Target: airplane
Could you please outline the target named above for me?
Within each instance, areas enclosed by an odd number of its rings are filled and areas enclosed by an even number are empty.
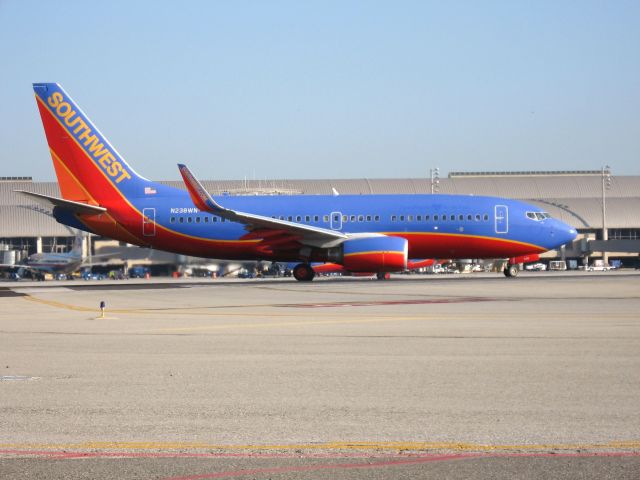
[[[12,264],[0,264],[0,269],[7,269],[18,270],[18,274],[22,275],[21,271],[29,271],[34,273],[42,278],[46,272],[55,275],[68,275],[76,271],[83,265],[84,259],[82,255],[82,237],[78,235],[75,239],[73,248],[69,252],[63,253],[35,253],[26,258],[22,263]]]
[[[187,191],[151,181],[141,176],[129,165],[58,83],[34,83],[34,92],[61,192],[61,198],[24,191],[19,192],[51,207],[58,222],[85,231],[137,245],[193,256],[223,259],[298,262],[292,274],[298,281],[312,281],[315,275],[312,263],[336,263],[351,272],[375,272],[381,280],[390,272],[404,271],[410,259],[509,258],[504,274],[511,278],[519,273],[518,264],[575,239],[576,230],[533,205],[499,197],[463,195],[351,195],[211,196],[186,165],[177,164]]]

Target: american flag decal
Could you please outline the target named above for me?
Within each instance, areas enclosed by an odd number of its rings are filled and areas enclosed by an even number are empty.
[[[145,187],[144,190],[145,195],[147,195],[156,194],[157,193],[156,189],[155,189],[151,187]]]

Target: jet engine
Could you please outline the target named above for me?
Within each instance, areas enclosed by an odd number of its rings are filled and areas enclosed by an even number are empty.
[[[405,270],[407,265],[408,255],[408,243],[406,239],[397,237],[379,236],[374,237],[360,238],[355,238],[347,240],[342,244],[342,264],[346,270],[353,272],[396,272]]]

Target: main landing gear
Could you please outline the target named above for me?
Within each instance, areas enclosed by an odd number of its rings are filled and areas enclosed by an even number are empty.
[[[386,272],[378,272],[376,275],[376,276],[378,280],[386,280],[390,279],[390,273]]]
[[[294,267],[293,271],[293,275],[296,280],[301,281],[312,281],[315,276],[315,272],[311,266],[311,265],[305,263],[301,263]]]
[[[516,277],[519,273],[519,268],[518,264],[507,264],[507,265],[503,271],[504,275],[509,278],[511,278]]]

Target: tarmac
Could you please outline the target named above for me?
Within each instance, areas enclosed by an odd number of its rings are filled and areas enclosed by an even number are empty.
[[[640,478],[640,272],[525,272],[513,280],[497,274],[446,275],[394,275],[388,282],[364,278],[321,278],[305,284],[290,279],[13,282],[0,283],[0,478],[112,478],[116,479],[291,478]],[[99,303],[106,302],[106,315],[101,319]]]

